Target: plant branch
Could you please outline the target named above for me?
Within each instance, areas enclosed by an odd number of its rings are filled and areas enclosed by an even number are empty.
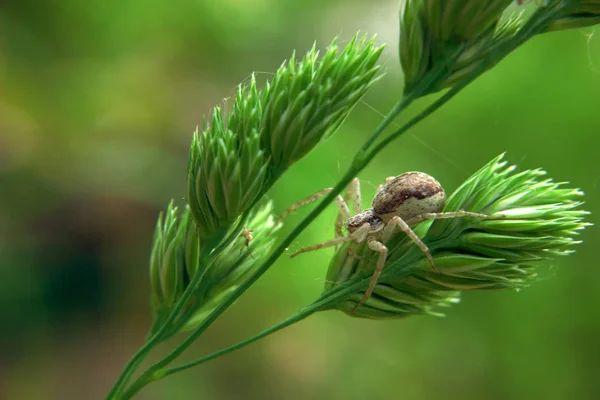
[[[353,163],[346,173],[330,193],[318,205],[288,236],[263,264],[202,322],[185,340],[163,359],[149,368],[131,388],[142,387],[159,371],[180,355],[192,343],[243,293],[263,275],[293,241],[335,198],[350,182],[354,177],[368,165],[373,158],[389,144],[409,129],[431,114],[452,98],[486,70],[489,64],[504,57],[520,44],[541,30],[553,16],[546,15],[537,21],[531,20],[516,37],[496,52],[496,57],[490,57],[489,63],[481,63],[479,67],[423,111],[400,128],[385,138],[370,151],[367,151],[397,116],[416,99],[433,87],[436,81],[444,75],[444,68],[439,68],[431,71],[431,78],[426,80],[395,105],[389,114],[360,149]],[[173,312],[160,330],[134,356],[128,367],[133,368],[136,364],[156,342],[169,324],[173,321],[177,313]],[[283,322],[281,327],[272,331],[268,330],[235,346],[212,355],[206,356],[210,359],[243,346],[279,329],[306,317],[300,313]],[[183,297],[177,305],[181,308],[191,293]],[[121,381],[129,378],[126,367]]]
[[[253,284],[262,276],[296,238],[344,189],[358,173],[364,169],[383,148],[379,145],[364,156],[360,151],[351,166],[334,188],[284,240],[273,252],[263,264],[227,298],[212,311],[207,317],[189,336],[164,358],[150,367],[138,380],[143,381],[151,381],[150,377],[174,360],[198,338],[223,312]],[[386,144],[396,138],[441,106],[465,86],[448,93],[411,120],[386,139]],[[386,118],[375,132],[381,132],[394,120]],[[403,108],[393,107],[398,114]],[[412,102],[404,102],[404,107],[408,106]],[[360,149],[365,149],[370,141],[369,141]],[[137,386],[137,382],[132,385]]]
[[[203,274],[198,273],[194,277],[178,301],[167,319],[156,333],[150,336],[131,358],[127,364],[106,398],[109,399],[118,398],[118,394],[125,387],[140,364],[154,346],[160,342],[162,336],[173,322],[183,307],[189,300],[194,290],[202,278]],[[206,252],[202,252],[200,264],[206,262]]]
[[[152,374],[143,376],[133,384],[123,395],[122,399],[129,399],[145,386],[150,383],[168,376],[172,374],[201,364],[246,346],[259,340],[280,330],[303,320],[319,311],[325,311],[329,309],[336,303],[348,295],[364,289],[368,286],[369,278],[357,280],[352,280],[340,285],[339,290],[332,290],[326,293],[318,300],[304,307],[291,316],[255,335],[236,344],[209,354],[197,360],[191,362],[167,369],[158,369]]]

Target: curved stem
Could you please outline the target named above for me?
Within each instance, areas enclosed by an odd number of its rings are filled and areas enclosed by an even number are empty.
[[[564,3],[547,13],[543,13],[539,10],[522,28],[517,35],[484,63],[425,110],[386,138],[370,151],[369,149],[400,112],[410,105],[413,100],[428,92],[437,80],[444,76],[446,65],[441,65],[403,99],[397,103],[389,114],[356,154],[354,161],[346,173],[331,192],[319,204],[288,236],[263,264],[222,303],[178,346],[162,360],[150,367],[132,386],[130,390],[137,388],[132,394],[143,387],[159,371],[178,356],[206,330],[216,319],[226,309],[250,287],[278,258],[290,243],[322,212],[359,172],[367,166],[373,158],[391,142],[446,103],[496,61],[501,59],[532,36],[542,31],[552,18],[568,6]],[[158,341],[192,294],[191,288],[200,280],[201,274],[196,274],[165,323],[133,356],[110,393],[109,398],[114,397],[128,381],[141,361]],[[206,356],[213,358],[247,344],[282,328],[279,328],[244,342],[216,355]],[[298,321],[293,320],[286,325],[282,323],[282,327]],[[454,61],[450,56],[449,61]]]
[[[334,188],[296,227],[272,253],[262,265],[227,298],[214,309],[201,324],[170,353],[164,358],[150,367],[145,373],[141,375],[138,381],[151,381],[154,374],[174,360],[198,338],[233,302],[263,275],[293,241],[334,199],[351,181],[355,176],[367,166],[370,162],[384,147],[378,146],[363,156],[357,157],[348,170]],[[394,140],[407,130],[443,104],[459,91],[455,91],[452,96],[444,96],[442,101],[437,101],[392,134]],[[387,120],[388,125],[393,120]],[[137,381],[132,385],[137,386]]]
[[[209,315],[202,325],[197,328],[186,340],[164,359],[150,368],[147,373],[155,368],[160,368],[173,360],[199,336],[207,327],[266,271],[283,252],[288,245],[319,215],[322,210],[334,200],[336,195],[340,193],[350,182],[374,157],[380,151],[379,147],[370,153],[366,153],[378,138],[400,113],[411,105],[414,100],[428,93],[438,80],[442,79],[446,73],[446,66],[442,64],[435,69],[393,107],[390,112],[356,154],[354,162],[342,179],[335,187],[307,217],[296,228],[272,254],[270,258],[265,261],[262,266],[227,299]],[[157,333],[148,340],[134,355],[126,366],[124,371],[111,391],[108,398],[117,394],[121,387],[127,384],[132,374],[140,363],[173,321],[185,303],[191,295],[191,287],[201,279],[197,275],[194,278],[184,293],[166,322]],[[458,51],[448,59],[450,63],[459,55]],[[403,132],[397,133],[393,134],[397,137]]]
[[[283,321],[255,335],[236,344],[209,354],[197,360],[171,368],[166,369],[161,373],[157,373],[157,379],[161,379],[167,376],[180,371],[190,368],[208,361],[246,346],[262,338],[267,336],[304,319],[320,310],[318,309],[306,308],[296,313]]]
[[[204,274],[197,273],[194,277],[178,301],[167,319],[156,333],[150,336],[131,358],[112,388],[106,399],[111,399],[116,398],[121,390],[125,387],[140,364],[154,346],[160,342],[162,336],[168,329],[184,306],[189,300],[195,288]],[[200,258],[200,264],[206,262],[206,250]]]
[[[372,158],[386,147],[390,143],[396,139],[402,134],[430,115],[455,96],[477,77],[474,76],[473,77],[462,80],[456,85],[428,107],[408,122],[381,141],[372,151],[369,155]]]
[[[122,395],[122,399],[129,399],[145,386],[152,382],[166,377],[172,374],[201,364],[223,355],[234,351],[257,341],[280,330],[303,320],[317,312],[327,310],[348,295],[354,293],[367,287],[370,279],[368,278],[357,280],[353,280],[346,282],[326,293],[318,300],[303,308],[293,315],[255,335],[238,343],[209,354],[201,358],[194,361],[167,369],[159,369],[149,376],[145,374],[139,379]]]
[[[333,190],[311,212],[284,240],[262,265],[228,297],[214,309],[198,327],[181,343],[169,354],[164,358],[149,368],[139,379],[142,381],[148,380],[155,372],[167,365],[181,354],[188,347],[243,293],[263,275],[266,271],[279,257],[292,242],[327,206],[335,197],[339,193],[348,185],[355,175],[355,170],[351,167]]]
[[[398,102],[396,104],[382,122],[376,129],[373,133],[362,146],[360,150],[365,152],[372,145],[383,132],[403,110],[407,108],[419,95],[415,90],[408,95],[404,97]]]
[[[333,189],[301,222],[284,240],[261,266],[226,299],[214,309],[200,325],[170,353],[143,373],[132,386],[137,386],[138,382],[151,381],[152,376],[171,362],[190,346],[225,310],[265,273],[299,234],[335,199],[359,172],[363,170],[384,147],[440,107],[449,100],[468,84],[458,85],[400,128],[390,135],[371,151],[365,152],[374,141],[373,137],[380,135],[393,121],[392,115],[396,116],[407,107],[422,93],[426,93],[429,88],[421,86],[410,93],[407,101],[400,101],[392,110],[389,115],[377,128],[375,132],[360,149],[351,165],[345,174]],[[434,76],[440,77],[442,69],[434,71]],[[428,85],[435,83],[427,81]]]
[[[439,81],[443,81],[448,73],[448,65],[454,62],[464,48],[460,45],[454,53],[449,56],[445,63],[440,63],[433,68],[424,78],[407,93],[405,91],[405,96],[394,106],[374,132],[362,146],[357,154],[358,158],[372,146],[384,131],[395,119],[399,114],[417,99],[425,95],[430,94],[432,89]]]

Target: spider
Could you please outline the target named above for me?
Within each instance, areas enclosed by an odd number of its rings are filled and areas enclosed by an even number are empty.
[[[442,212],[446,199],[444,190],[437,180],[427,174],[420,172],[407,172],[395,177],[388,177],[383,185],[379,186],[370,208],[362,211],[362,200],[359,181],[356,177],[351,183],[345,198],[339,195],[335,198],[339,212],[335,227],[335,238],[326,242],[304,248],[291,255],[292,258],[300,254],[328,247],[335,246],[348,241],[359,243],[366,241],[369,248],[379,254],[375,269],[363,297],[351,311],[354,311],[369,299],[385,266],[388,250],[384,244],[400,230],[410,238],[420,249],[428,260],[432,268],[439,273],[429,249],[410,227],[427,220],[464,217],[491,218],[487,215],[459,210],[455,212]],[[292,211],[316,200],[330,192],[332,188],[326,188],[303,200],[289,207],[279,218],[276,225]],[[348,200],[353,202],[353,216],[349,213]],[[343,225],[349,233],[345,236],[342,231]]]
[[[241,238],[245,238],[244,247],[240,248],[240,253],[241,255],[245,247],[252,259],[254,259],[254,257],[251,252],[249,246],[250,243],[253,239],[253,234],[254,230],[244,227],[241,232],[237,239]]]

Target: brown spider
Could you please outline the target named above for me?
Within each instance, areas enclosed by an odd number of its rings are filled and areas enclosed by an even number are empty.
[[[249,245],[250,243],[253,239],[253,230],[246,227],[244,227],[238,238],[244,238],[245,240],[244,246],[248,251],[251,257],[254,259],[254,257],[250,251]],[[240,250],[240,254],[242,253],[243,249],[242,247]]]
[[[384,266],[389,249],[384,244],[400,230],[410,238],[421,250],[428,260],[433,269],[439,272],[427,247],[410,227],[427,220],[463,217],[489,218],[488,215],[464,211],[442,212],[447,197],[442,187],[433,177],[421,172],[408,172],[398,176],[386,178],[385,185],[380,185],[372,202],[372,207],[363,211],[359,181],[356,177],[350,185],[345,199],[338,195],[335,200],[339,213],[336,223],[336,237],[329,241],[302,249],[291,255],[291,258],[303,253],[337,245],[349,241],[359,243],[366,241],[370,249],[380,254],[368,287],[362,299],[358,302],[353,311],[366,302],[372,294]],[[292,211],[321,197],[333,189],[327,188],[293,205],[284,212],[276,224]],[[354,216],[351,216],[347,202],[352,199]],[[346,227],[348,235],[343,235],[342,226]]]

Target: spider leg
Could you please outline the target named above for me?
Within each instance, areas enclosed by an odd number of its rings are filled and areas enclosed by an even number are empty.
[[[319,244],[304,248],[291,255],[291,258],[295,257],[299,254],[309,252],[328,247],[335,246],[344,242],[351,241],[355,241],[356,243],[360,243],[364,241],[369,233],[371,228],[369,223],[365,223],[358,228],[352,233],[346,236],[336,238]]]
[[[394,216],[386,225],[383,232],[383,243],[389,240],[395,232],[396,227],[400,228],[420,249],[424,254],[432,267],[436,272],[440,272],[435,265],[434,260],[428,248],[425,244],[415,233],[410,227],[407,223],[398,216]]]
[[[348,205],[347,204],[347,200],[338,195],[335,200],[336,205],[339,211],[336,219],[335,226],[335,238],[338,238],[344,236],[342,230],[343,224],[344,226],[344,221],[348,220],[351,217]]]
[[[379,277],[384,268],[386,259],[387,258],[388,248],[382,243],[376,240],[369,240],[368,243],[369,248],[379,253],[379,255],[375,270],[374,270],[370,280],[369,285],[363,297],[354,307],[351,311],[352,313],[369,299],[372,294],[377,283]]]
[[[461,218],[465,217],[484,218],[492,218],[494,217],[485,214],[470,212],[461,210],[454,212],[430,213],[424,213],[414,217],[406,221],[409,226],[413,226],[423,221],[427,220],[431,220],[453,218]]]
[[[336,199],[336,204],[340,212],[337,216],[335,226],[335,238],[343,236],[342,227],[344,226],[344,222],[348,220],[351,216],[348,205],[351,200],[353,204],[353,213],[356,214],[362,211],[362,206],[360,188],[360,184],[358,178],[354,178],[348,187],[347,191],[345,195],[342,200],[345,204],[344,211],[339,203],[341,203],[340,198]]]
[[[353,213],[354,215],[358,214],[363,211],[362,204],[362,200],[360,182],[358,178],[354,178],[350,185],[348,190],[348,194],[352,201],[353,205]]]
[[[282,213],[273,226],[274,227],[278,225],[292,212],[301,207],[316,201],[327,194],[331,192],[334,188],[325,188],[308,197],[293,204],[287,209]],[[272,232],[273,228],[270,229],[269,234]]]
[[[350,219],[351,215],[349,211],[348,202],[352,201],[352,209],[354,216],[362,211],[362,202],[359,178],[354,178],[348,187],[347,191],[343,199],[345,206],[343,211],[341,203],[341,198],[336,199],[336,204],[340,212],[336,218],[335,229],[335,238],[343,236],[342,226],[343,228],[344,222]]]

